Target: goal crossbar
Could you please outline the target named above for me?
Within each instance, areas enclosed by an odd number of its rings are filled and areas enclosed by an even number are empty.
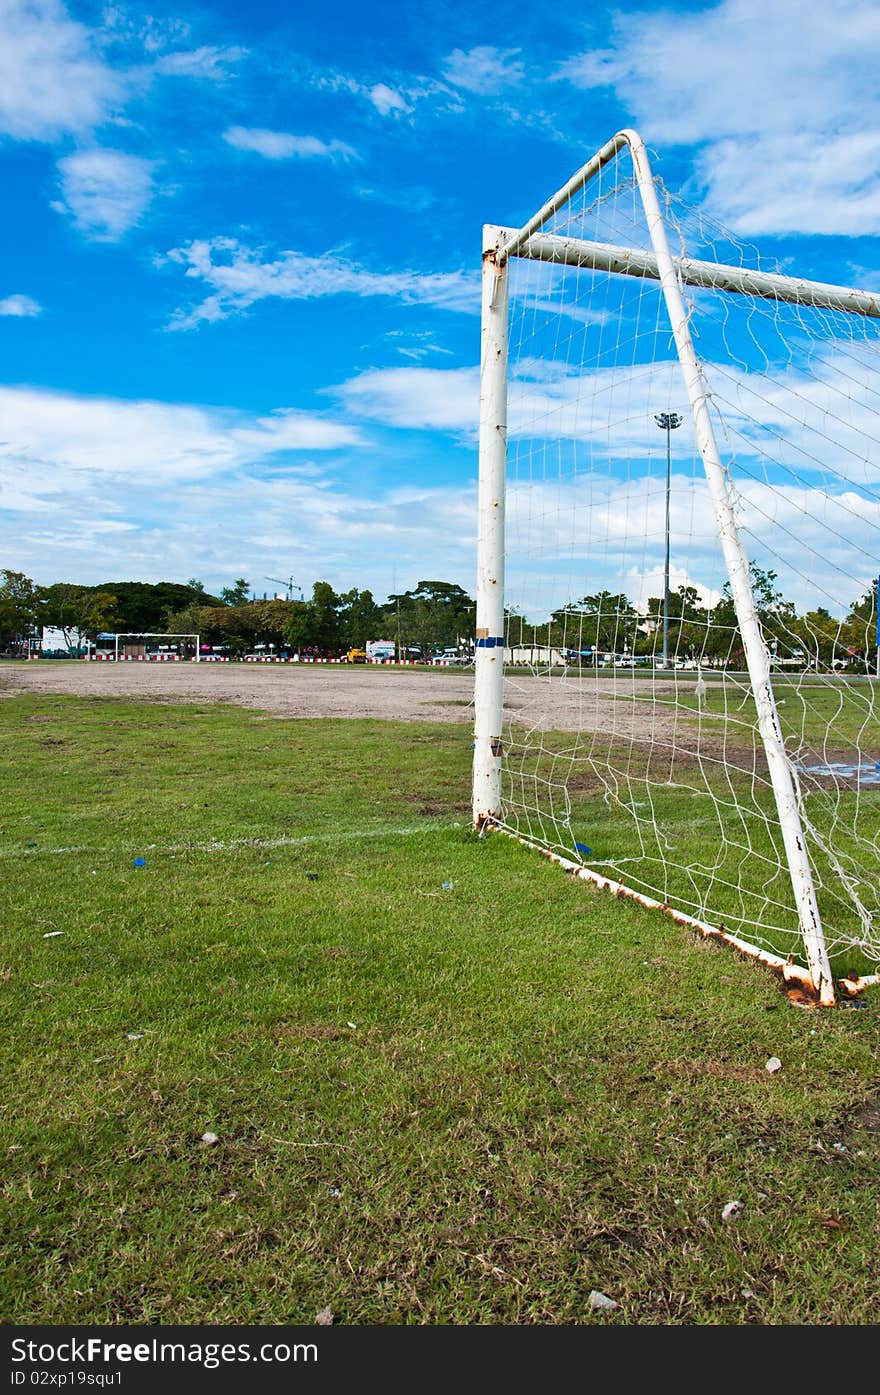
[[[681,284],[767,298],[805,306],[841,311],[880,319],[880,294],[699,260],[671,256],[672,265]],[[506,245],[516,247],[506,255],[661,281],[661,272],[656,254],[577,238],[535,233],[523,242],[518,241],[519,234],[515,229],[499,228],[500,237],[510,239]]]

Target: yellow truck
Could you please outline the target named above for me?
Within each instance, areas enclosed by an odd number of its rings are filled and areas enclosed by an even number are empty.
[[[366,651],[362,648],[354,647],[349,649],[345,657],[346,662],[351,663],[367,663],[367,656]]]

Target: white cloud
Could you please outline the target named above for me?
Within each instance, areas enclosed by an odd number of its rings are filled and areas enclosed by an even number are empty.
[[[50,497],[92,486],[99,480],[111,478],[127,485],[140,480],[165,485],[200,478],[262,462],[281,453],[325,451],[358,446],[362,438],[354,427],[322,417],[284,408],[260,418],[194,406],[179,406],[156,402],[82,397],[27,388],[0,388],[0,418],[4,423],[0,454],[5,481],[26,477],[31,493]],[[0,491],[0,505],[5,505],[6,495]]]
[[[856,236],[876,235],[880,230],[880,178],[866,173],[880,169],[880,120],[875,130],[841,135],[828,135],[819,144],[813,134],[770,134],[761,142],[761,160],[754,161],[754,142],[750,137],[722,139],[699,155],[697,166],[711,206],[734,232],[750,236],[785,234],[795,229],[816,234]]]
[[[501,50],[492,46],[478,46],[466,51],[455,49],[443,63],[443,75],[454,85],[476,94],[496,95],[508,87],[520,84],[524,77],[524,66],[517,58],[517,50]]]
[[[352,147],[340,141],[334,140],[327,142],[313,136],[296,136],[292,134],[262,129],[233,126],[224,131],[223,139],[237,149],[258,153],[268,159],[311,158],[351,159],[356,153]]]
[[[193,50],[172,52],[164,55],[155,62],[155,71],[162,75],[185,76],[216,81],[225,81],[229,76],[228,67],[238,63],[247,56],[247,50],[239,47],[220,48],[212,46],[203,46]]]
[[[59,161],[63,199],[53,206],[72,217],[77,227],[84,235],[99,241],[116,241],[138,223],[150,201],[153,193],[152,164],[145,160],[113,150],[95,148],[76,152]]]
[[[368,371],[343,384],[336,391],[354,416],[400,428],[450,431],[454,433],[473,434],[477,428],[479,413],[479,371],[476,367],[444,370],[419,367],[376,370]]]
[[[0,300],[0,316],[19,317],[34,317],[42,314],[42,308],[37,301],[27,295],[19,294],[14,294]]]
[[[367,444],[359,429],[338,420],[285,409],[258,417],[201,407],[87,398],[26,388],[0,389],[0,511],[7,520],[7,563],[46,583],[59,578],[98,582],[112,576],[155,579],[201,575],[209,586],[226,585],[236,575],[248,575],[255,589],[274,589],[264,576],[286,576],[293,568],[307,594],[313,580],[327,578],[333,585],[405,589],[425,575],[458,576],[469,585],[474,551],[473,489],[423,484],[371,498],[357,488],[358,461]]]
[[[4,0],[0,7],[0,131],[21,140],[54,140],[65,134],[82,135],[111,117],[128,96],[128,79],[108,66],[101,57],[90,30],[70,18],[59,0]]]
[[[479,273],[459,272],[420,274],[412,271],[372,272],[334,253],[316,257],[288,250],[272,261],[262,261],[260,252],[246,247],[233,239],[197,240],[167,253],[170,260],[186,267],[186,276],[211,288],[212,293],[191,312],[178,312],[169,328],[186,330],[204,322],[213,322],[245,309],[268,296],[298,301],[342,294],[390,297],[405,305],[421,304],[454,311],[479,313]]]
[[[657,447],[658,433],[651,413],[665,406],[681,381],[678,362],[664,361],[642,366],[637,373],[628,368],[589,371],[585,368],[547,360],[522,360],[512,370],[509,387],[508,438],[544,435],[553,441],[591,439],[598,449],[645,456]],[[447,431],[475,436],[479,421],[479,368],[442,369],[401,367],[366,371],[335,389],[353,415],[397,427]],[[617,406],[612,429],[595,406],[614,395]]]
[[[580,87],[613,86],[644,138],[657,145],[690,143],[704,147],[700,165],[715,211],[742,232],[875,233],[880,229],[880,185],[876,156],[880,134],[880,88],[875,80],[880,47],[880,11],[872,0],[839,0],[834,6],[804,5],[801,0],[725,0],[720,4],[688,13],[673,9],[620,13],[613,29],[613,47],[574,58],[558,74]]]
[[[383,83],[378,83],[367,89],[367,96],[379,113],[384,116],[406,114],[412,112],[412,106],[399,91],[390,87]]]

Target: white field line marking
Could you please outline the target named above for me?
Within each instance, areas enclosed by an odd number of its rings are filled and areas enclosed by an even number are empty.
[[[282,835],[270,838],[239,838],[206,842],[154,843],[138,846],[141,852],[156,852],[170,854],[193,852],[213,853],[246,848],[269,849],[317,844],[337,844],[384,837],[409,837],[462,828],[462,823],[427,823],[420,826],[401,828],[383,827],[377,829],[309,835],[294,837]],[[0,860],[7,859],[86,854],[92,855],[130,853],[133,847],[80,845],[49,848],[0,848]]]

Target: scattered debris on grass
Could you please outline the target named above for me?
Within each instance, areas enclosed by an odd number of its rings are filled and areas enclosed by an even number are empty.
[[[43,934],[43,938],[51,938],[59,936],[64,934],[64,932],[56,931],[51,932],[46,932]]]
[[[601,1292],[596,1290],[592,1290],[589,1295],[588,1300],[589,1307],[594,1310],[611,1310],[619,1308],[618,1302]]]
[[[777,1073],[782,1067],[782,1062],[777,1056],[772,1056],[765,1062],[765,1069],[772,1074]]]
[[[727,1203],[722,1210],[722,1221],[727,1221],[736,1217],[743,1210],[743,1202],[734,1200]]]
[[[315,1321],[316,1325],[332,1325],[334,1320],[334,1315],[330,1307],[325,1307],[318,1311],[315,1317]]]
[[[219,1141],[218,1135],[210,1131],[206,1131],[201,1137],[201,1142],[209,1146],[215,1144]]]
[[[136,857],[134,860],[134,866],[137,868],[141,868],[145,867],[146,863],[146,859],[143,857]]]

